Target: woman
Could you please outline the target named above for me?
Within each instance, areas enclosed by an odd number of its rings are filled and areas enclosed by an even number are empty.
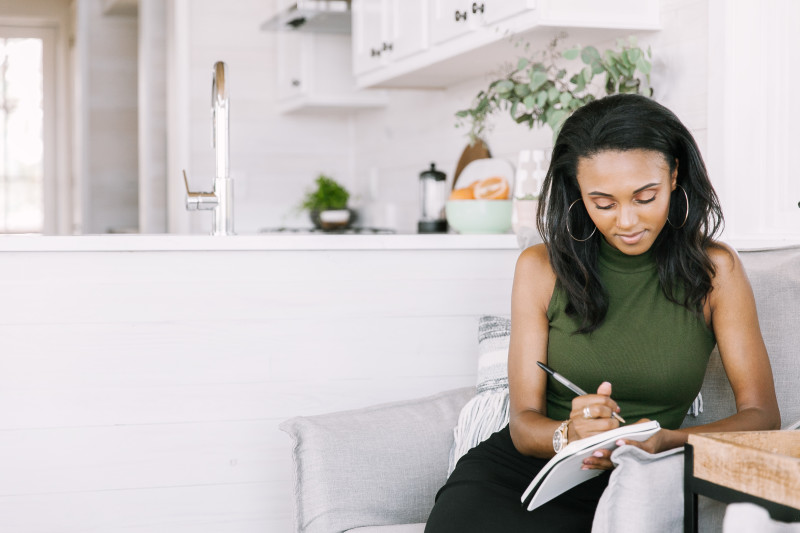
[[[508,364],[511,423],[465,455],[438,494],[425,533],[590,531],[597,502],[608,481],[607,471],[528,513],[520,506],[520,496],[538,471],[563,444],[620,426],[614,412],[629,422],[656,419],[663,428],[645,442],[625,442],[654,453],[684,445],[690,432],[778,429],[781,425],[770,365],[758,324],[752,291],[736,252],[711,238],[722,224],[721,209],[693,137],[673,113],[656,102],[637,95],[616,95],[594,101],[576,111],[564,124],[554,148],[539,207],[538,225],[546,243],[526,249],[518,258],[512,293],[511,335]],[[737,413],[724,420],[688,429],[678,429],[701,386],[707,361],[716,342],[736,399]],[[585,390],[597,392],[577,397],[538,368],[537,362],[544,362]],[[585,460],[582,469],[613,469],[607,450]]]

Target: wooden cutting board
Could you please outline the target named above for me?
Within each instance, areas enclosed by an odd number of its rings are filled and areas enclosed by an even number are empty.
[[[465,167],[470,163],[475,160],[487,158],[491,158],[491,154],[489,148],[483,140],[479,139],[473,144],[467,145],[461,155],[457,164],[452,183],[453,187],[454,186],[459,176]]]

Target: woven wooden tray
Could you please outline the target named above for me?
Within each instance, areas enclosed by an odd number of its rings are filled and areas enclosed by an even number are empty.
[[[694,477],[748,494],[788,506],[800,509],[800,431],[757,431],[755,432],[738,432],[695,434],[689,435],[688,442],[694,447]]]

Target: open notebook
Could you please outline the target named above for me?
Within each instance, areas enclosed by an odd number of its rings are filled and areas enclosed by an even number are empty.
[[[602,470],[593,469],[581,470],[583,459],[589,456],[598,449],[615,449],[617,440],[621,438],[631,440],[642,441],[646,440],[660,429],[660,425],[656,420],[643,423],[627,425],[570,443],[547,463],[534,478],[522,496],[522,504],[530,511],[554,498],[569,489],[602,473]]]

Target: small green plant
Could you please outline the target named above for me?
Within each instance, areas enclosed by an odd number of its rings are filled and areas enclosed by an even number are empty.
[[[617,41],[617,49],[607,49],[602,54],[593,46],[575,46],[564,51],[559,51],[559,41],[567,36],[563,33],[551,41],[547,48],[518,59],[516,67],[490,83],[487,89],[479,92],[472,103],[474,107],[456,112],[459,121],[456,127],[469,126],[470,144],[481,138],[486,133],[488,116],[500,109],[508,109],[512,118],[518,123],[528,125],[530,129],[537,125],[549,125],[555,137],[568,116],[581,106],[597,98],[602,91],[607,95],[619,93],[637,93],[652,96],[653,91],[650,85],[651,58],[652,54],[649,46],[646,52],[639,47],[634,36]],[[579,57],[584,65],[578,72],[568,78],[565,62],[575,60]]]
[[[346,189],[332,178],[321,173],[316,179],[316,189],[308,191],[304,197],[300,206],[301,210],[317,211],[346,209],[350,195]]]

